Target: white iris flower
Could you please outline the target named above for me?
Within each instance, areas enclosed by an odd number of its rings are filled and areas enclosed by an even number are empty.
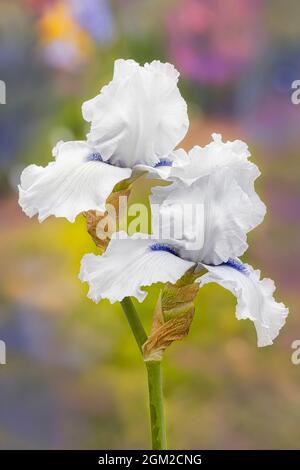
[[[133,172],[148,170],[154,176],[165,178],[169,176],[172,165],[176,166],[181,164],[182,152],[173,150],[186,134],[188,126],[187,106],[180,93],[177,85],[179,74],[171,64],[156,61],[141,66],[132,60],[118,60],[115,62],[113,79],[108,85],[103,87],[99,95],[82,105],[83,117],[92,124],[86,141],[59,142],[53,151],[54,160],[45,167],[31,165],[23,171],[19,188],[19,203],[26,214],[31,217],[37,214],[40,222],[50,216],[64,217],[73,222],[79,213],[90,210],[104,211],[106,200],[118,182],[130,178]]]
[[[88,296],[96,302],[105,297],[112,302],[119,301],[128,296],[135,296],[141,303],[148,294],[140,288],[158,282],[168,282],[175,283],[188,269],[207,270],[197,281],[201,286],[210,282],[218,283],[233,293],[237,298],[236,315],[238,319],[249,319],[253,321],[257,332],[259,346],[271,345],[285,321],[288,310],[282,303],[278,303],[273,299],[274,283],[269,279],[260,279],[260,273],[238,259],[247,249],[247,233],[264,220],[265,208],[255,191],[254,182],[260,173],[258,169],[248,158],[250,154],[246,145],[240,141],[222,143],[220,135],[213,135],[213,142],[204,148],[194,147],[185,158],[186,165],[175,168],[172,173],[173,183],[166,187],[157,187],[152,190],[151,203],[153,221],[152,226],[154,233],[165,233],[166,227],[170,235],[166,238],[155,239],[144,234],[135,234],[131,237],[124,233],[115,233],[104,255],[85,254],[81,264],[80,279],[89,283]],[[191,224],[185,224],[180,237],[176,238],[173,234],[185,208],[191,206],[203,208],[203,215],[200,226],[196,226],[203,236],[198,237]]]
[[[203,148],[196,146],[187,153],[183,149],[174,150],[188,130],[187,106],[180,94],[177,84],[179,74],[172,65],[157,61],[141,66],[132,60],[116,60],[112,81],[102,89],[99,95],[82,105],[83,118],[91,124],[86,141],[59,142],[52,153],[56,159],[45,167],[31,165],[23,171],[19,188],[19,202],[25,213],[31,217],[37,214],[40,222],[50,216],[64,217],[73,222],[78,214],[86,212],[88,231],[103,255],[86,254],[81,261],[80,280],[89,284],[88,297],[96,302],[106,298],[112,302],[120,301],[135,339],[146,365],[148,381],[151,424],[152,448],[157,450],[166,449],[166,438],[163,407],[161,362],[165,349],[188,334],[195,310],[195,299],[200,287],[208,283],[216,283],[226,288],[237,298],[236,319],[249,319],[254,323],[259,346],[271,345],[285,322],[288,310],[283,303],[278,303],[274,298],[275,285],[271,279],[261,279],[260,272],[239,259],[248,248],[247,234],[263,221],[266,210],[253,185],[260,173],[256,165],[249,161],[250,154],[246,144],[239,140],[224,143],[220,135],[214,133],[212,142]],[[121,196],[127,197],[136,178],[146,172],[152,177],[169,181],[169,186],[155,186],[150,197],[152,235],[136,232],[138,226],[148,233],[148,209],[144,204],[134,228],[113,233],[123,220],[124,211],[121,207]],[[142,288],[158,282],[165,283],[154,309],[151,333],[147,335],[131,300],[131,296],[142,302],[148,293]]]

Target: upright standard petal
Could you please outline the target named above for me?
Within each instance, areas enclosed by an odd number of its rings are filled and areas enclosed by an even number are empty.
[[[105,253],[101,256],[97,256],[93,254],[88,254],[83,257],[79,276],[80,280],[88,282],[89,286],[88,297],[97,303],[103,298],[109,299],[113,303],[121,300],[127,296],[135,296],[141,303],[148,294],[140,288],[143,286],[148,286],[158,282],[169,282],[174,283],[190,268],[195,265],[194,263],[183,260],[177,256],[175,251],[170,247],[166,245],[158,243],[142,234],[136,234],[130,238],[125,232],[119,232],[114,234]]]
[[[119,181],[129,178],[133,172],[129,169],[114,167],[103,162],[102,156],[83,140],[73,142],[60,142],[54,149],[53,154],[56,159],[45,167],[31,165],[24,170],[21,176],[21,183],[19,187],[19,203],[25,213],[31,217],[37,214],[40,222],[52,215],[59,217],[64,217],[73,222],[78,214],[84,211],[93,210],[104,211],[106,199]]]
[[[193,183],[189,184],[184,181],[177,179],[170,185],[166,187],[157,187],[152,189],[151,203],[154,233],[159,235],[163,240],[169,238],[165,235],[169,233],[172,243],[179,247],[179,254],[183,258],[215,265],[225,262],[230,258],[242,255],[248,247],[246,234],[257,223],[257,213],[253,201],[249,199],[248,195],[236,181],[235,172],[231,167],[224,166],[210,171],[210,173],[197,178]]]
[[[203,265],[209,272],[199,278],[200,285],[202,286],[210,282],[214,282],[224,287],[234,294],[237,298],[237,302],[236,313],[237,319],[249,319],[253,321],[256,329],[259,347],[271,345],[273,341],[278,335],[280,330],[284,324],[288,314],[288,310],[283,303],[276,302],[273,296],[275,289],[274,282],[270,279],[260,279],[260,271],[254,269],[249,265],[243,264],[238,260],[230,260],[228,263],[217,266]]]
[[[177,169],[176,172],[174,169],[174,176],[182,178],[187,182],[191,183],[199,177],[210,174],[212,170],[218,167],[231,166],[241,162],[247,162],[250,155],[247,144],[240,140],[223,142],[221,134],[213,133],[212,136],[212,141],[204,147],[198,146],[194,146],[188,153],[188,159],[186,165]]]
[[[251,215],[248,221],[249,231],[261,223],[266,213],[266,209],[264,204],[256,193],[254,184],[260,172],[256,165],[248,160],[250,153],[245,142],[239,140],[223,142],[220,134],[213,134],[211,143],[204,147],[196,146],[188,153],[187,163],[173,168],[171,176],[183,179],[186,183],[191,184],[199,178],[228,167],[234,176],[236,182],[240,187],[244,194],[248,199],[248,205],[251,205]]]
[[[98,96],[84,103],[82,109],[84,119],[91,123],[91,129],[87,139],[103,156],[105,160],[109,159],[112,164],[124,167],[132,167],[137,164],[144,164],[152,166],[158,163],[161,157],[169,154],[182,139],[187,132],[188,126],[187,106],[179,91],[177,84],[179,74],[172,65],[161,63],[157,61],[142,66],[131,60],[117,60],[115,63],[113,80],[103,88]]]

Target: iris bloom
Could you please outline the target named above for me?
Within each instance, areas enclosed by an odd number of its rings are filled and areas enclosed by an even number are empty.
[[[241,141],[223,143],[220,135],[214,134],[212,142],[204,148],[194,147],[188,154],[183,150],[173,150],[187,132],[188,122],[186,105],[177,87],[178,73],[173,66],[155,61],[142,67],[132,60],[117,60],[115,64],[113,80],[101,90],[100,94],[83,105],[83,116],[91,125],[86,141],[58,143],[53,152],[55,160],[44,167],[33,165],[26,168],[21,176],[19,203],[28,216],[38,215],[40,221],[52,215],[74,221],[78,213],[89,211],[88,230],[96,243],[105,253],[101,256],[90,254],[83,256],[79,278],[89,284],[88,297],[97,302],[104,297],[112,302],[120,301],[125,314],[146,366],[148,381],[152,444],[154,450],[166,449],[166,436],[163,406],[161,362],[164,350],[174,341],[184,338],[188,333],[195,311],[194,301],[200,286],[213,282],[222,285],[237,297],[236,315],[238,319],[249,319],[253,321],[257,332],[259,346],[271,345],[285,321],[289,309],[272,297],[275,289],[273,281],[260,278],[260,273],[238,259],[248,249],[247,234],[264,219],[265,207],[255,191],[254,184],[259,174],[258,168],[248,160],[250,155],[247,146]],[[105,220],[105,203],[112,201],[113,208],[123,192],[129,192],[133,179],[146,171],[155,177],[169,180],[169,185],[154,187],[150,199],[153,234],[115,232],[107,245],[98,239],[99,225]],[[142,288],[157,282],[166,283],[155,307],[151,332],[148,336],[130,297],[143,301],[147,294]],[[117,188],[117,182],[128,180]]]
[[[151,198],[152,218],[152,228],[155,233],[160,233],[161,227],[156,226],[162,219],[162,226],[170,225],[168,233],[173,234],[175,226],[182,214],[180,206],[202,204],[204,215],[201,228],[203,235],[198,244],[194,240],[191,226],[184,226],[181,238],[154,239],[144,234],[135,234],[131,237],[123,233],[116,233],[103,256],[91,254],[85,255],[81,263],[80,280],[89,282],[88,296],[96,302],[105,297],[112,302],[119,301],[128,296],[135,296],[141,303],[148,294],[140,288],[158,282],[169,282],[174,283],[192,268],[200,272],[197,281],[202,286],[210,282],[218,283],[233,293],[237,298],[236,315],[238,319],[249,319],[253,321],[257,332],[259,346],[271,345],[285,321],[288,311],[282,303],[278,303],[273,299],[274,283],[269,279],[260,279],[260,272],[253,269],[250,265],[242,263],[239,258],[247,249],[247,233],[264,220],[265,208],[255,191],[254,182],[260,173],[256,165],[248,160],[250,154],[246,145],[240,141],[222,143],[220,135],[213,135],[213,142],[203,148],[195,146],[186,157],[187,164],[174,170],[172,184],[166,187],[154,187]],[[203,269],[207,270],[206,274],[200,276]]]
[[[181,165],[182,151],[173,151],[176,146],[186,134],[188,126],[187,106],[179,91],[177,84],[179,74],[171,64],[156,61],[141,66],[132,60],[116,60],[113,78],[108,85],[103,87],[99,95],[83,104],[83,117],[92,124],[86,141],[59,142],[53,150],[54,160],[45,167],[31,165],[23,171],[19,188],[19,203],[26,214],[31,217],[37,214],[40,222],[52,215],[59,217],[64,217],[73,222],[79,213],[90,210],[105,211],[105,202],[117,183],[130,177],[135,172],[148,170],[155,176],[165,178],[169,176],[173,163]]]

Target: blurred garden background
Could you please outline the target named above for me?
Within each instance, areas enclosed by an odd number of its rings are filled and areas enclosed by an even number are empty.
[[[240,138],[248,142],[254,160],[263,171],[256,188],[269,208],[265,222],[249,236],[250,249],[244,259],[262,270],[263,275],[275,279],[278,299],[291,308],[287,323],[272,348],[257,349],[253,323],[235,319],[235,300],[229,292],[215,285],[205,286],[198,295],[196,315],[188,338],[172,346],[166,353],[164,363],[166,408],[170,447],[181,449],[212,448],[227,449],[300,448],[300,367],[291,363],[292,342],[300,337],[299,257],[300,199],[300,107],[291,103],[291,83],[300,78],[300,2],[294,0],[0,0],[0,77],[7,85],[7,103],[0,106],[0,338],[7,346],[7,365],[0,365],[0,449],[45,449],[144,448],[149,446],[147,395],[145,371],[120,306],[103,301],[97,306],[86,298],[87,286],[80,283],[77,277],[82,254],[96,250],[86,231],[84,218],[80,215],[74,224],[53,217],[40,226],[36,219],[29,220],[18,207],[16,189],[21,169],[30,163],[45,164],[51,159],[51,148],[58,140],[83,139],[87,130],[81,115],[81,103],[94,96],[111,78],[115,58],[132,58],[142,63],[156,59],[173,63],[181,73],[180,89],[189,106],[190,130],[183,144],[184,149],[208,143],[212,132],[221,132],[225,140]],[[150,294],[140,309],[146,328],[150,327],[153,307],[160,285],[150,289]],[[138,190],[146,196],[147,185],[141,184]]]

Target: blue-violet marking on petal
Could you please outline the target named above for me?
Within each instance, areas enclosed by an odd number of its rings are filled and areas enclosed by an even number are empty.
[[[172,161],[168,159],[160,159],[159,162],[154,165],[154,168],[162,167],[164,166],[171,167],[172,165]]]
[[[242,263],[237,260],[230,258],[229,257],[228,261],[221,264],[223,266],[227,266],[231,267],[244,274],[247,275],[249,274],[247,267]]]
[[[89,154],[87,158],[87,161],[96,161],[103,162],[103,160],[100,154],[101,153],[95,152],[90,154]]]
[[[154,243],[154,244],[150,246],[150,250],[153,251],[163,251],[167,252],[176,256],[178,256],[178,255],[177,251],[173,248],[166,244],[160,243]]]

